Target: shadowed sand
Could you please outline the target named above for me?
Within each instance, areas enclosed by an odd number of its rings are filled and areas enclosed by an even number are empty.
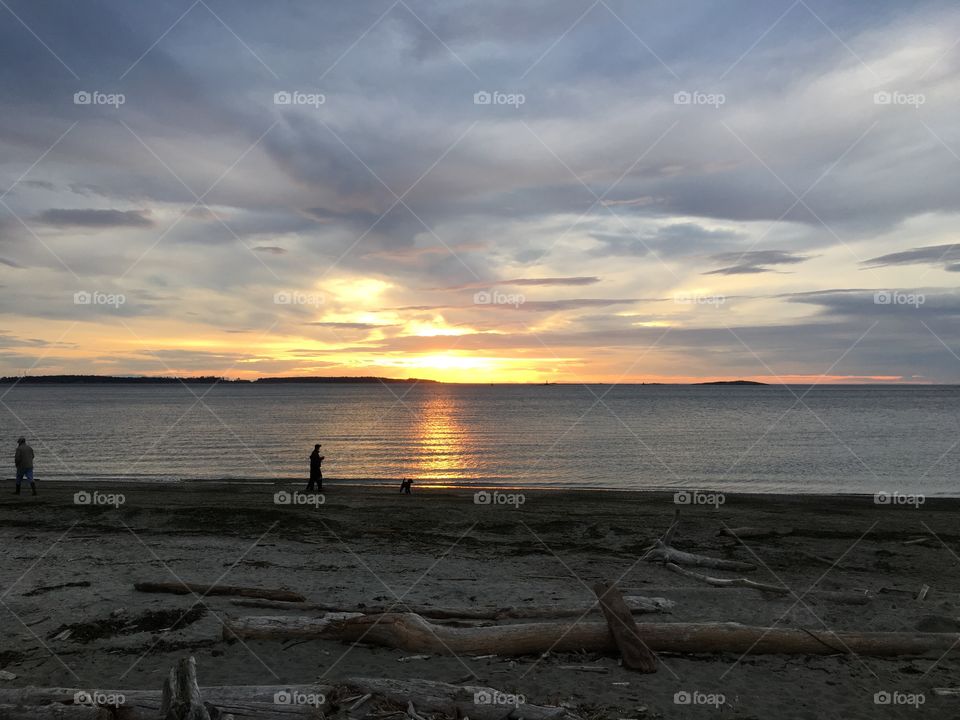
[[[353,607],[390,605],[399,596],[410,604],[478,608],[591,604],[593,583],[609,580],[634,594],[665,597],[677,602],[672,614],[642,617],[660,621],[726,621],[809,629],[956,632],[960,586],[960,500],[929,499],[921,506],[876,506],[872,497],[792,497],[727,495],[721,507],[684,506],[675,545],[680,549],[759,565],[754,573],[706,572],[788,586],[801,595],[815,583],[820,590],[868,590],[876,596],[868,605],[843,605],[812,597],[769,599],[755,590],[711,588],[638,558],[669,525],[676,507],[671,494],[527,491],[522,505],[475,504],[472,491],[414,489],[413,496],[401,496],[396,489],[343,487],[327,481],[324,505],[276,505],[273,496],[280,486],[203,483],[157,487],[117,484],[95,488],[102,494],[123,494],[121,506],[75,505],[72,484],[41,484],[41,497],[14,497],[9,484],[0,498],[0,534],[6,551],[0,560],[2,636],[0,667],[18,676],[2,686],[48,685],[155,689],[178,656],[196,655],[202,684],[283,684],[365,675],[459,681],[474,673],[481,682],[544,704],[566,702],[592,717],[695,717],[716,711],[676,705],[676,692],[723,693],[725,717],[919,717],[915,708],[874,705],[876,692],[925,693],[923,717],[955,717],[958,700],[933,696],[932,688],[959,685],[957,657],[893,658],[705,655],[663,656],[656,675],[639,675],[620,668],[615,658],[579,653],[518,658],[433,657],[402,662],[404,651],[318,641],[222,641],[219,618],[243,615],[279,615],[282,611],[236,607],[228,597],[209,597],[192,610],[196,597],[135,592],[135,581],[188,581],[295,590],[315,602]],[[791,534],[740,541],[717,535],[725,525],[775,528]],[[603,673],[563,669],[584,664],[605,669]],[[922,584],[932,586],[924,602],[914,599]],[[929,543],[903,544],[927,535]]]

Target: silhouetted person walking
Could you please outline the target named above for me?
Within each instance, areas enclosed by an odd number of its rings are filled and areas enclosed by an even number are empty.
[[[21,490],[21,483],[24,477],[29,480],[33,496],[37,494],[36,486],[34,480],[34,450],[26,442],[25,438],[22,437],[18,439],[18,444],[15,453],[16,479],[16,485],[15,494],[19,495]]]
[[[321,444],[316,444],[313,451],[310,455],[310,477],[306,492],[312,492],[315,482],[318,491],[322,491],[322,475],[321,466],[324,456],[320,455]]]
[[[411,494],[411,490],[413,482],[413,480],[407,479],[403,479],[401,483],[400,490],[400,494]]]

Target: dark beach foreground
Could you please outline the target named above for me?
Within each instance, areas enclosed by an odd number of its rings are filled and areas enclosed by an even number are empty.
[[[389,648],[321,640],[223,640],[222,624],[227,618],[251,615],[319,616],[317,611],[241,608],[229,597],[152,594],[133,589],[139,581],[215,583],[297,591],[313,602],[358,609],[388,606],[400,599],[411,605],[481,609],[591,605],[594,582],[616,582],[625,594],[667,598],[675,603],[670,613],[634,616],[641,622],[728,622],[823,631],[895,631],[960,632],[960,499],[928,499],[921,505],[875,503],[873,497],[726,495],[719,506],[684,504],[673,544],[679,549],[757,565],[752,573],[697,569],[716,577],[741,577],[790,588],[795,594],[771,596],[752,589],[712,587],[640,558],[670,524],[677,506],[672,494],[530,491],[478,505],[471,491],[417,489],[403,497],[395,489],[344,487],[327,482],[323,505],[276,504],[273,493],[294,487],[204,483],[157,486],[121,484],[85,488],[51,483],[42,486],[40,497],[14,496],[9,485],[0,498],[0,532],[5,551],[0,562],[1,669],[16,676],[0,682],[0,689],[29,686],[158,689],[171,665],[186,654],[196,656],[201,685],[283,685],[357,677],[417,678],[495,687],[541,705],[565,705],[584,718],[808,718],[959,717],[960,698],[938,696],[933,689],[960,686],[958,654],[935,651],[920,657],[876,658],[838,652],[824,655],[661,654],[657,674],[639,674],[619,666],[616,656],[589,651],[517,657],[423,656]],[[744,525],[778,532],[739,540],[718,533]],[[869,592],[866,604],[839,603],[821,591]]]

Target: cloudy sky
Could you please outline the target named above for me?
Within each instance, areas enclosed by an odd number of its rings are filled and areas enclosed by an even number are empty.
[[[0,5],[0,374],[374,375],[474,381],[677,381],[739,378],[834,382],[960,382],[960,190],[960,8],[949,2],[786,0],[651,2],[568,0],[257,2],[250,0],[1,0]]]

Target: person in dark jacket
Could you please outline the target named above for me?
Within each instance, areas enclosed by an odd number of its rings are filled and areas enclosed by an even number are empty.
[[[33,496],[37,494],[36,486],[34,480],[34,450],[26,442],[25,438],[20,436],[15,454],[16,478],[16,485],[15,494],[20,495],[21,483],[24,477],[29,480]]]
[[[316,444],[313,451],[309,456],[310,462],[310,477],[306,492],[312,492],[315,482],[318,491],[322,491],[322,475],[321,466],[324,456],[320,455],[321,444]]]

